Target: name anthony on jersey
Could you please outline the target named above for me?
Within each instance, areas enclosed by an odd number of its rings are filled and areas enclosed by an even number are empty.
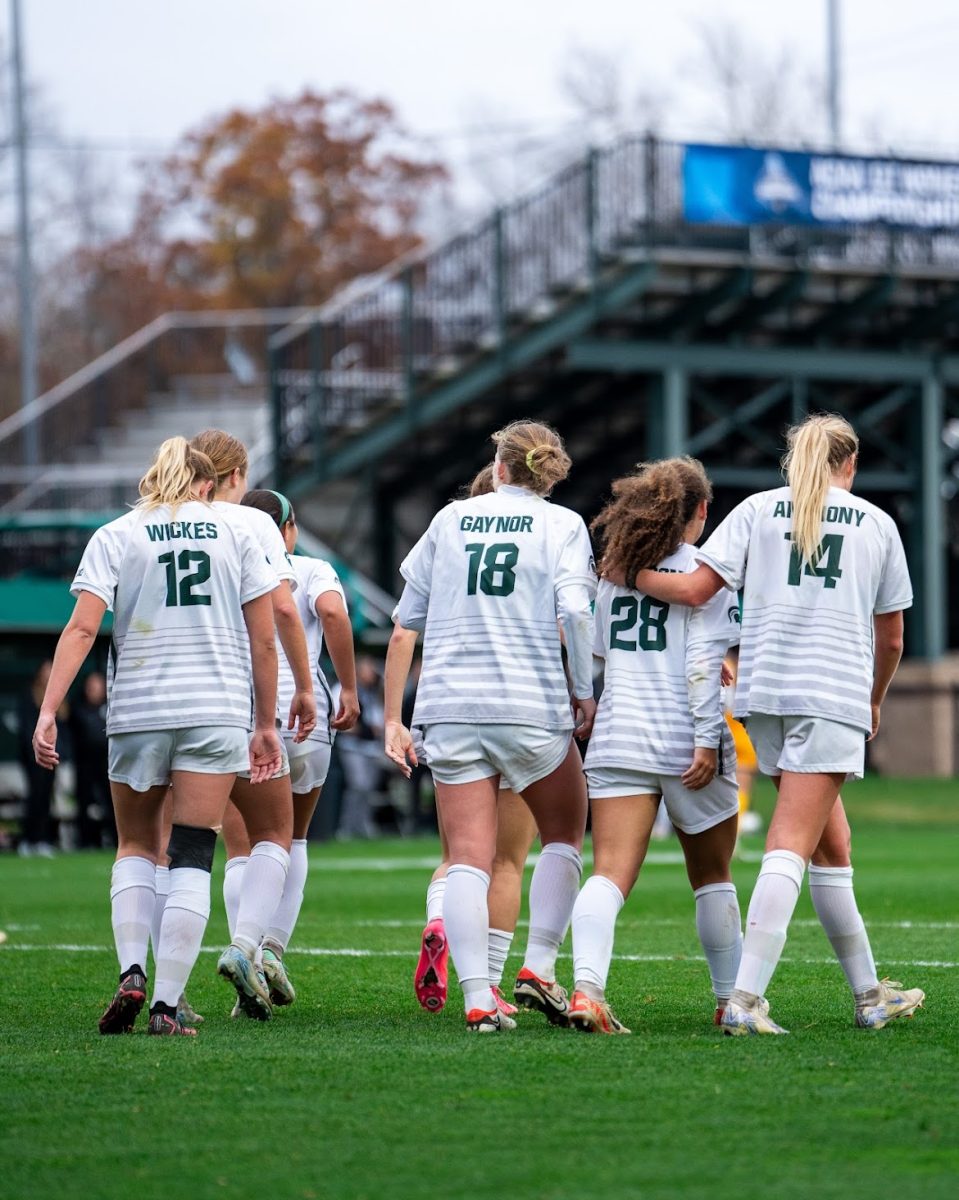
[[[494,532],[501,533],[532,532],[533,524],[533,516],[529,515],[513,516],[476,516],[467,514],[461,518],[460,529],[465,532],[484,533]]]
[[[823,509],[822,518],[823,522],[852,525],[854,522],[858,529],[866,513],[852,507],[833,505]],[[773,517],[791,518],[793,505],[791,501],[777,501],[774,508]]]
[[[144,526],[151,542],[178,539],[191,539],[198,540],[219,538],[216,523],[209,522],[173,521],[168,523]]]

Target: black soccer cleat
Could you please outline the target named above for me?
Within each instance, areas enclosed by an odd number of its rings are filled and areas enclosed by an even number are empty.
[[[130,1033],[146,998],[147,979],[140,965],[134,965],[121,976],[118,987],[110,1004],[99,1020],[99,1031],[103,1035]]]
[[[176,1008],[158,1002],[151,1008],[147,1032],[154,1036],[183,1036],[194,1037],[198,1035],[196,1029],[185,1025],[178,1017]]]

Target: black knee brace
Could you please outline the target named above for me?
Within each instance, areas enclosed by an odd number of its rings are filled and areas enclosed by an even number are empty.
[[[211,872],[217,833],[210,828],[173,824],[167,852],[170,860],[169,866],[172,871],[178,868],[192,868]]]

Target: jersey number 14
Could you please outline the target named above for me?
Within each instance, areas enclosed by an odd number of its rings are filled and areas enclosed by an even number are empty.
[[[809,561],[804,564],[798,546],[792,544],[787,582],[791,586],[800,586],[803,575],[822,578],[826,589],[834,589],[838,580],[843,575],[839,565],[844,538],[842,534],[825,534]],[[792,535],[788,532],[784,536],[786,540],[792,542]]]

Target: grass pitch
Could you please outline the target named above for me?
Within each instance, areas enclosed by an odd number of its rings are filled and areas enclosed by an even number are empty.
[[[197,1040],[151,1040],[143,1034],[100,1038],[95,1023],[116,982],[108,906],[109,858],[97,855],[0,862],[0,926],[9,936],[0,951],[1,1195],[179,1200],[264,1194],[274,1198],[521,1197],[525,1200],[613,1197],[751,1198],[954,1197],[959,1169],[959,975],[959,885],[956,872],[959,813],[956,783],[868,781],[849,789],[857,889],[881,972],[927,990],[927,1009],[878,1033],[853,1029],[849,991],[804,892],[770,996],[774,1018],[792,1031],[788,1039],[724,1039],[711,1027],[712,996],[694,930],[692,898],[674,842],[657,845],[621,917],[609,993],[632,1038],[589,1037],[551,1028],[535,1013],[521,1013],[515,1034],[467,1037],[456,993],[439,1017],[418,1009],[410,986],[434,841],[329,844],[312,849],[307,903],[288,962],[300,999],[267,1025],[229,1021],[232,993],[214,974],[214,954],[202,954],[188,993],[206,1019]],[[758,868],[761,838],[751,838],[735,871],[744,912]],[[226,938],[217,870],[207,947],[216,950]],[[525,928],[521,925],[508,971],[518,969]],[[772,795],[763,786],[756,807],[768,814]],[[569,983],[568,955],[559,976]]]

